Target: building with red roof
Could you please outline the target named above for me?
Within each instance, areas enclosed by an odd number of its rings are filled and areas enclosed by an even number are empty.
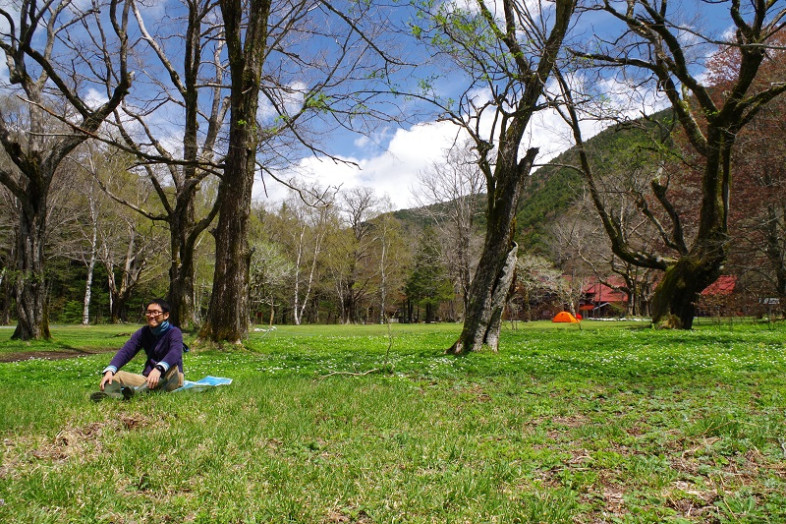
[[[702,296],[727,296],[732,294],[736,288],[737,277],[733,275],[721,275],[717,280],[705,288],[701,293]]]
[[[589,282],[584,285],[582,289],[582,296],[579,308],[583,315],[596,318],[614,316],[620,316],[625,314],[629,298],[627,293],[621,289],[625,286],[624,279],[618,276],[612,276],[602,282],[598,279]]]
[[[630,297],[626,290],[627,286],[623,278],[615,275],[603,280],[597,279],[587,282],[582,289],[582,297],[579,309],[585,317],[598,318],[624,316],[628,310]],[[699,304],[699,314],[717,314],[718,308],[723,303],[734,293],[737,282],[737,277],[733,275],[721,275],[717,280],[701,292]],[[651,287],[656,287],[658,282],[654,282]]]

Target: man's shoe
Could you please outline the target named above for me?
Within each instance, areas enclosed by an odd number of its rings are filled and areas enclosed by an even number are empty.
[[[105,392],[101,391],[96,391],[98,392],[95,392],[90,395],[90,399],[94,402],[99,402],[108,397],[108,396]]]
[[[135,395],[136,391],[134,387],[130,386],[123,386],[120,391],[124,400],[128,400],[130,399]]]
[[[90,399],[95,402],[99,402],[106,398],[114,398],[128,400],[134,396],[137,390],[132,386],[124,386],[116,381],[110,384],[106,384],[104,390],[95,392],[90,395]]]
[[[156,388],[159,391],[168,392],[178,388],[179,386],[179,370],[177,366],[172,366],[162,378]]]
[[[119,381],[116,380],[111,383],[105,385],[104,390],[97,392],[103,394],[103,398],[108,397],[120,399],[125,398],[122,392],[123,388]]]

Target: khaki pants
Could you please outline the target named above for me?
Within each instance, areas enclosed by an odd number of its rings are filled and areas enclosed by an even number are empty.
[[[147,377],[141,374],[130,373],[120,370],[114,375],[113,380],[119,382],[123,386],[139,387],[147,382]],[[165,391],[169,392],[182,386],[184,382],[184,374],[179,372],[178,366],[172,366],[160,379],[159,386],[160,388],[160,382],[166,379],[168,381],[176,372],[178,376],[177,379],[166,383]]]

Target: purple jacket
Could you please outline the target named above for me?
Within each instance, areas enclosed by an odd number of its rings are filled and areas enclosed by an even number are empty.
[[[161,364],[167,371],[172,365],[177,365],[181,373],[183,372],[182,357],[183,345],[181,329],[173,326],[157,339],[148,326],[145,326],[135,332],[131,337],[116,354],[105,370],[117,371],[130,361],[143,348],[147,357],[142,375],[147,376],[156,365]]]

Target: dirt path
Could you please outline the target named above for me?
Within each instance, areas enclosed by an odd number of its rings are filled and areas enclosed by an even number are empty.
[[[33,351],[5,353],[0,353],[0,363],[16,362],[34,359],[56,360],[72,358],[116,351],[116,349],[107,349],[90,351],[70,349],[57,351]]]

